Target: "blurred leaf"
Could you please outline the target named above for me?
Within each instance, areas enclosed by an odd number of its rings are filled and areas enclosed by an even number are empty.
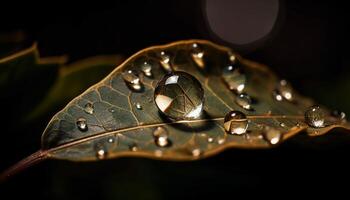
[[[78,61],[68,65],[62,66],[59,70],[58,77],[55,82],[49,90],[49,92],[28,116],[27,119],[32,120],[36,119],[48,113],[55,112],[75,97],[92,85],[100,80],[113,70],[123,59],[120,55],[107,55],[103,56],[97,56]]]
[[[4,57],[8,55],[10,55],[21,49],[22,45],[26,42],[24,42],[26,37],[23,31],[11,31],[13,32],[1,33],[0,34],[0,57]]]
[[[57,57],[40,58],[39,55],[36,43],[29,48],[1,59],[0,60],[0,88],[2,92],[1,101],[6,104],[5,113],[9,113],[8,122],[12,122],[17,123],[21,121],[24,115],[32,110],[45,95],[47,91],[55,81],[58,72],[59,66],[63,64],[66,60],[65,56]]]
[[[10,175],[46,158],[66,159],[76,161],[87,161],[114,158],[124,156],[138,156],[157,159],[172,160],[194,160],[211,156],[231,147],[240,148],[270,148],[305,130],[311,135],[315,136],[324,134],[334,128],[350,129],[349,124],[343,119],[332,116],[326,108],[321,119],[325,121],[325,127],[314,128],[310,126],[310,121],[304,118],[305,111],[315,103],[311,100],[300,95],[265,66],[245,59],[234,53],[228,48],[217,45],[207,41],[197,40],[190,40],[177,42],[162,46],[156,46],[141,51],[131,57],[118,67],[104,79],[78,96],[52,118],[42,136],[42,149],[17,164],[2,175]],[[157,84],[165,83],[174,88],[168,90],[173,95],[163,111],[158,110],[154,98]],[[182,119],[180,114],[186,115],[197,109],[195,105],[201,102],[200,95],[202,86],[204,93],[204,108],[200,116],[193,115],[193,119]],[[225,123],[225,117],[231,111],[237,111],[244,113],[240,119]],[[241,133],[231,134],[226,125],[231,126],[237,126]],[[63,84],[63,89],[58,89],[56,98],[68,88],[69,84]],[[179,118],[168,119],[169,112],[180,113]],[[241,100],[242,90],[252,99],[248,100]],[[169,70],[174,78],[160,81],[165,75],[169,76]],[[248,126],[247,131],[242,131],[245,127],[245,121]],[[200,85],[195,84],[197,79]]]

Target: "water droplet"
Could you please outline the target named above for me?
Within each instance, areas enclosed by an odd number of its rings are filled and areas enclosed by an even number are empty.
[[[148,62],[146,61],[142,64],[141,69],[145,76],[150,77],[152,77],[153,76],[152,71],[152,65]]]
[[[285,127],[286,127],[285,123],[281,122],[280,125],[280,126],[284,128]]]
[[[205,67],[204,60],[203,61],[204,52],[197,43],[193,43],[192,46],[192,51],[191,55],[193,60],[197,65],[199,67],[202,69]]]
[[[293,99],[293,89],[289,82],[288,82],[285,80],[280,80],[280,81],[277,86],[276,91],[276,93],[283,97],[285,99],[289,101],[292,101]]]
[[[234,62],[236,63],[233,63],[223,68],[222,74],[222,78],[223,80],[230,90],[234,91],[238,93],[242,93],[245,87],[246,79],[246,77],[242,70],[237,63],[237,61]]]
[[[153,133],[153,135],[155,138],[155,142],[157,146],[162,147],[166,147],[170,145],[170,141],[168,137],[168,132],[165,128],[161,127],[157,127]]]
[[[136,144],[132,144],[134,145],[129,146],[129,149],[134,152],[138,151],[138,148]]]
[[[280,101],[284,100],[283,99],[283,98],[275,89],[273,92],[273,96],[275,100]]]
[[[189,74],[184,72],[177,71],[166,75],[159,81],[155,90],[154,95],[154,99],[157,106],[161,113],[167,116],[171,119],[179,120],[190,119],[194,119],[199,118],[201,114],[203,109],[204,99],[204,92],[202,87],[200,83],[196,78]]]
[[[163,155],[163,151],[161,150],[155,150],[154,153],[156,157],[162,157]]]
[[[312,127],[317,128],[325,127],[325,116],[326,116],[325,112],[321,107],[316,105],[317,106],[311,106],[305,113],[305,120],[308,125]]]
[[[138,76],[135,72],[131,70],[128,70],[124,72],[123,71],[122,76],[125,82],[129,88],[135,91],[141,91],[143,87],[139,77]]]
[[[218,140],[218,144],[222,144],[225,143],[226,139],[225,138],[221,138],[219,139]]]
[[[115,141],[114,137],[109,137],[111,138],[108,138],[107,142],[110,143],[114,143]]]
[[[98,149],[96,152],[96,157],[101,160],[102,159],[104,159],[105,158],[107,154],[105,150],[103,149]]]
[[[85,118],[78,118],[77,122],[76,123],[79,130],[84,132],[88,130],[87,122]]]
[[[228,53],[229,59],[231,63],[235,63],[237,61],[236,56],[232,53],[234,52],[229,51]]]
[[[142,105],[140,103],[136,103],[135,106],[138,110],[142,110]]]
[[[84,110],[85,112],[89,114],[93,114],[94,110],[93,104],[89,103],[87,103],[86,105],[85,103]]]
[[[199,157],[202,153],[200,149],[198,148],[196,148],[191,151],[191,152],[194,157]]]
[[[331,111],[333,112],[331,113],[333,117],[337,118],[337,119],[346,121],[346,113],[343,112],[338,110],[333,110],[335,111]]]
[[[224,127],[226,131],[227,132],[231,134],[241,135],[242,134],[246,133],[246,131],[248,127],[248,121],[245,114],[239,111],[231,111],[227,114],[226,115],[224,121]]]
[[[214,138],[210,137],[206,140],[210,143],[212,143],[214,140]]]
[[[167,72],[171,72],[173,71],[171,66],[170,63],[170,57],[166,52],[162,51],[160,53],[160,61],[161,65],[165,71],[166,70]]]
[[[251,97],[246,94],[240,94],[237,96],[236,97],[235,101],[237,105],[238,105],[246,110],[252,110],[252,105],[251,107],[252,102]]]
[[[263,133],[263,137],[269,144],[274,145],[278,144],[281,140],[282,142],[282,136],[283,136],[281,132],[277,129],[270,127],[264,127]]]
[[[108,112],[114,113],[116,111],[114,110],[116,109],[112,108],[107,109],[110,111]]]

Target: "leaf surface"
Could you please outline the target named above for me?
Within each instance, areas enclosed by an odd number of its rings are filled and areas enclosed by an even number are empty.
[[[51,158],[66,159],[76,161],[87,161],[125,156],[140,156],[158,159],[175,160],[194,160],[215,154],[229,147],[244,148],[268,148],[273,146],[266,133],[266,127],[280,133],[282,141],[304,130],[313,135],[321,135],[336,127],[349,129],[349,124],[344,121],[330,115],[329,109],[325,118],[327,126],[323,128],[312,128],[305,122],[304,113],[309,107],[315,104],[312,100],[302,96],[293,90],[293,102],[286,99],[279,101],[273,95],[280,81],[278,77],[265,66],[245,59],[234,53],[230,49],[206,41],[194,40],[176,42],[168,45],[151,47],[135,54],[118,67],[103,80],[90,88],[70,102],[65,108],[54,116],[48,125],[42,136],[42,153]],[[154,91],[159,80],[170,70],[177,71],[183,71],[195,77],[203,87],[204,93],[204,110],[199,119],[176,121],[170,120],[159,111],[154,101]],[[252,109],[248,110],[237,104],[237,93],[229,89],[231,81],[237,81],[237,76],[223,76],[222,72],[231,63],[230,59],[232,54],[238,62],[246,81],[243,91],[252,98]],[[228,134],[224,128],[224,116],[232,110],[244,112],[248,119],[248,128],[246,133],[241,135]],[[131,70],[137,74],[142,84],[142,89],[135,91],[124,81],[122,73]],[[170,143],[164,147],[157,146],[155,132],[160,129],[167,134]],[[193,57],[193,43],[198,44],[204,53],[202,59]],[[142,67],[146,62],[152,65],[152,77],[146,76]],[[85,120],[87,127],[83,132],[78,126],[80,119]],[[169,62],[164,63],[164,56],[163,52],[169,56]],[[93,106],[93,111],[86,111],[86,105]]]

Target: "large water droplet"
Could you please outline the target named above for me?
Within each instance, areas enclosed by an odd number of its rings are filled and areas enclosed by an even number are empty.
[[[85,103],[84,110],[85,112],[89,114],[93,114],[94,110],[93,104],[89,103],[87,103],[86,105]]]
[[[276,93],[277,93],[283,97],[285,99],[289,101],[292,101],[293,99],[293,89],[289,82],[288,82],[285,80],[280,80],[278,84],[277,83]]]
[[[143,86],[141,82],[139,77],[138,76],[135,72],[131,70],[128,70],[124,72],[123,71],[122,76],[127,86],[134,91],[141,91]]]
[[[317,106],[313,106],[308,109],[307,110],[305,113],[305,120],[308,125],[312,127],[317,128],[325,127],[325,116],[326,116],[325,112],[321,107],[316,105]]]
[[[202,87],[200,83],[196,78],[189,74],[184,72],[177,71],[166,75],[159,81],[155,90],[154,95],[155,102],[157,106],[161,113],[166,115],[171,119],[179,120],[190,119],[194,119],[199,118],[201,114],[203,109],[204,99],[204,92]]]
[[[283,136],[281,132],[279,130],[272,127],[264,127],[263,132],[263,137],[268,143],[272,145],[275,145],[281,142],[279,141],[282,141],[282,136]]]
[[[197,65],[199,67],[202,69],[206,66],[205,65],[203,58],[204,54],[204,52],[197,43],[193,43],[192,46],[192,51],[191,55],[193,60]]]
[[[223,80],[230,90],[234,91],[238,93],[242,93],[245,87],[246,79],[246,77],[238,63],[239,62],[235,60],[234,62],[223,68],[222,74],[222,78]]]
[[[145,76],[149,77],[153,77],[152,70],[152,65],[148,62],[146,61],[142,64],[141,69]]]
[[[77,126],[79,130],[84,132],[88,130],[88,127],[87,122],[85,118],[78,118],[78,120],[76,122]]]
[[[236,97],[235,101],[237,105],[238,105],[246,110],[253,110],[251,105],[252,103],[252,101],[249,95],[245,94],[240,94],[237,96]]]
[[[107,153],[102,147],[100,150],[99,148],[96,152],[96,157],[101,160],[102,159],[104,159],[106,157]]]
[[[168,132],[165,128],[161,127],[157,127],[153,133],[153,135],[155,138],[155,142],[157,146],[161,147],[165,147],[170,146],[170,141],[168,137]]]
[[[246,131],[248,127],[248,121],[245,114],[239,111],[231,111],[227,114],[226,115],[224,121],[224,127],[227,133],[228,132],[229,134],[233,134],[240,135],[246,133]]]

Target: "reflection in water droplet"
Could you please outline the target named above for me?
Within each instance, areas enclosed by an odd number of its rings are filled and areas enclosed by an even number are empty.
[[[280,125],[282,127],[286,127],[285,123],[281,122]]]
[[[206,66],[205,65],[203,58],[204,54],[204,52],[199,46],[197,43],[193,43],[192,46],[192,51],[191,55],[193,60],[197,65],[199,67],[202,69]]]
[[[210,143],[212,143],[214,140],[214,138],[210,137],[206,140]]]
[[[282,136],[283,136],[281,132],[279,130],[272,127],[264,127],[263,133],[263,137],[269,144],[274,145],[278,144],[281,140],[282,142]]]
[[[239,65],[237,60],[235,60],[234,63],[231,64],[223,68],[222,74],[222,78],[223,80],[230,90],[234,91],[238,93],[242,93],[245,87],[246,80],[246,76],[245,75],[242,71],[241,67]]]
[[[85,103],[84,110],[85,112],[89,114],[93,114],[94,110],[93,105],[91,103],[87,103],[86,105]]]
[[[245,114],[239,111],[231,111],[227,114],[226,115],[224,121],[224,127],[227,133],[228,132],[229,134],[233,134],[240,135],[246,133],[246,131],[248,127],[248,121]]]
[[[105,158],[107,154],[105,150],[103,149],[98,149],[96,152],[96,157],[101,160],[102,159],[104,159]]]
[[[308,125],[312,127],[317,128],[325,127],[325,117],[326,115],[324,110],[319,106],[315,105],[316,106],[311,106],[305,113],[305,120]]]
[[[191,75],[184,72],[177,71],[173,73],[165,75],[158,83],[154,93],[154,99],[157,106],[161,113],[167,116],[171,119],[183,120],[186,119],[194,119],[199,118],[202,112],[204,103],[204,92],[202,87],[200,83],[196,78]]]
[[[191,151],[191,152],[194,157],[199,157],[202,153],[200,149],[198,148],[196,148]]]
[[[157,127],[153,133],[153,137],[154,135],[156,145],[160,147],[165,147],[170,146],[170,141],[168,137],[168,131],[163,127]]]
[[[78,118],[77,122],[76,123],[79,130],[84,132],[88,130],[88,127],[87,122],[85,118]]]
[[[333,112],[332,110],[332,116],[342,121],[344,121],[342,120],[346,121],[346,113],[343,112],[338,110],[334,110]]]
[[[139,77],[138,77],[136,73],[131,70],[128,70],[124,72],[123,71],[122,76],[125,82],[129,88],[135,91],[141,91],[143,87]]]
[[[283,99],[283,98],[275,89],[273,92],[273,96],[275,100],[280,101],[284,100]]]
[[[115,111],[115,109],[113,108],[109,108],[108,111],[112,113],[116,112]]]
[[[142,110],[142,107],[140,103],[136,103],[135,106],[138,110]]]
[[[237,105],[238,105],[246,110],[252,110],[252,105],[251,107],[252,102],[251,97],[246,94],[240,94],[237,96],[236,97],[235,101]]]
[[[141,69],[145,76],[150,77],[154,76],[152,74],[152,65],[148,62],[146,61],[142,64]]]

